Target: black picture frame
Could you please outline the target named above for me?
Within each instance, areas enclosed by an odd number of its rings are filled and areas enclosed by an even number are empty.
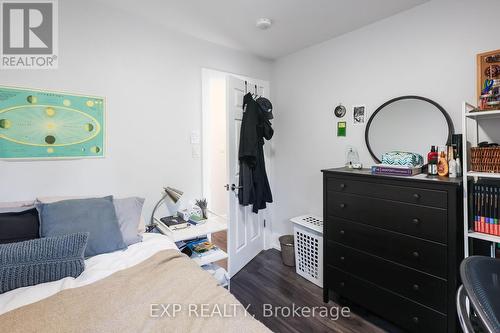
[[[377,163],[381,163],[380,159],[375,155],[370,145],[369,139],[369,135],[370,127],[374,119],[381,110],[388,105],[401,100],[410,99],[415,99],[424,101],[429,103],[433,105],[441,112],[445,119],[447,123],[448,127],[448,132],[447,145],[451,144],[451,139],[454,132],[454,126],[450,116],[442,106],[436,102],[428,98],[420,96],[414,95],[407,95],[394,98],[384,103],[379,107],[375,111],[370,117],[367,123],[365,130],[365,143],[371,156]]]

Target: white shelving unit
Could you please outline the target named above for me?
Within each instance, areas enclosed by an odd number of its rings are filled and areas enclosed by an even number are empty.
[[[211,234],[217,232],[227,230],[227,222],[224,218],[214,215],[209,215],[209,217],[205,223],[194,226],[192,225],[186,228],[173,231],[165,227],[157,217],[154,217],[161,233],[170,238],[174,242],[187,240]],[[197,264],[201,266],[221,260],[228,258],[228,254],[220,248],[216,251],[207,255],[199,257],[193,256],[191,257]]]
[[[487,119],[500,118],[500,110],[486,111],[482,111],[470,112],[471,108],[474,109],[474,106],[471,105],[467,103],[465,103],[468,108],[465,112],[465,117],[468,118],[472,118],[479,119],[477,118],[483,119]]]
[[[498,236],[482,233],[471,231],[469,229],[468,236],[469,238],[473,238],[478,239],[489,241],[497,243],[500,243],[500,237]]]
[[[472,177],[489,178],[493,178],[500,179],[500,174],[496,173],[477,172],[472,171],[468,171],[467,174],[467,176]]]
[[[228,254],[222,250],[220,249],[212,253],[204,256],[196,257],[192,256],[191,259],[195,261],[199,266],[207,265],[207,264],[221,260],[228,258]]]
[[[205,223],[194,226],[192,225],[186,228],[173,231],[167,228],[161,228],[162,233],[170,238],[174,242],[186,240],[195,238],[221,231],[227,230],[227,222],[224,218],[214,215],[210,215]],[[163,226],[158,217],[153,217],[159,226]]]
[[[464,101],[463,106],[463,119],[462,123],[463,143],[462,145],[463,149],[462,155],[463,159],[463,179],[464,221],[464,251],[465,257],[469,256],[469,238],[479,239],[491,242],[491,256],[495,257],[495,244],[500,242],[500,237],[493,235],[483,233],[475,232],[469,227],[469,198],[468,179],[473,176],[475,181],[479,178],[485,178],[500,179],[500,173],[491,173],[470,171],[470,165],[468,152],[470,147],[476,147],[479,141],[479,128],[478,123],[482,121],[486,121],[494,119],[500,119],[500,110],[486,111],[475,111],[476,107]]]

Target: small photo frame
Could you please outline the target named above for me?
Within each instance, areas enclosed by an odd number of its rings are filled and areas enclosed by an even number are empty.
[[[357,106],[353,106],[353,116],[354,124],[361,124],[365,123],[365,119],[366,113],[365,111],[366,109],[365,105],[359,105]]]
[[[340,137],[345,137],[346,135],[346,122],[344,121],[342,121],[337,123],[337,136]]]

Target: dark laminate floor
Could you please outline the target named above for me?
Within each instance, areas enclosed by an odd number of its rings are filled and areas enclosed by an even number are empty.
[[[396,328],[388,323],[360,309],[351,306],[351,318],[340,318],[336,321],[329,318],[321,318],[317,316],[313,318],[286,318],[281,316],[268,318],[263,317],[262,303],[268,303],[278,306],[292,306],[293,302],[297,306],[324,306],[322,299],[322,289],[296,274],[294,267],[287,267],[282,264],[279,250],[272,249],[267,251],[263,251],[231,279],[231,292],[239,301],[245,305],[251,304],[249,312],[274,332],[326,332],[359,333],[398,332]],[[336,306],[334,302],[329,302],[328,307]]]

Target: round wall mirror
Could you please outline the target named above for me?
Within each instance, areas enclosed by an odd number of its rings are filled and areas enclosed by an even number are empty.
[[[392,151],[400,151],[418,153],[426,160],[426,156],[432,145],[437,146],[443,146],[451,141],[451,137],[454,132],[453,124],[447,112],[437,103],[429,99],[418,96],[403,96],[391,100],[380,106],[371,116],[367,124],[365,132],[365,138],[366,144],[370,153],[376,162],[379,163],[384,153]]]

